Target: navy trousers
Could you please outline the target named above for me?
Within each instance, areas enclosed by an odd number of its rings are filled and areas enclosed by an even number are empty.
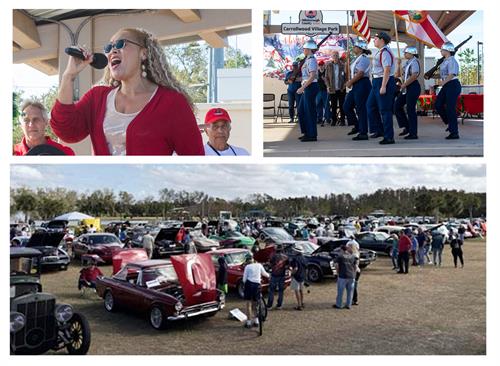
[[[386,86],[386,93],[383,95],[380,94],[380,88],[382,84],[382,77],[373,79],[371,91],[367,101],[367,106],[368,120],[371,133],[383,134],[385,140],[391,140],[394,138],[393,117],[393,109],[395,90],[395,80],[393,76],[390,76]]]
[[[421,90],[419,82],[415,80],[406,89],[406,93],[404,94],[400,93],[396,99],[394,112],[400,128],[406,128],[411,136],[417,136],[417,123],[416,104]],[[405,105],[406,107],[406,114],[405,111]]]
[[[458,135],[458,125],[456,109],[457,101],[459,96],[461,92],[461,85],[458,79],[456,79],[448,82],[442,87],[437,96],[435,104],[435,108],[438,113],[445,124],[448,124],[449,134]]]
[[[299,120],[301,128],[301,132],[308,138],[317,138],[317,126],[316,117],[317,117],[315,100],[319,89],[317,82],[313,82],[304,91],[303,95],[301,98],[298,112],[299,116]]]
[[[366,77],[359,80],[354,84],[352,89],[347,96],[343,106],[344,111],[348,120],[348,124],[356,127],[360,134],[367,134],[368,129],[367,112],[366,106],[368,97],[371,91],[371,84],[369,78]]]

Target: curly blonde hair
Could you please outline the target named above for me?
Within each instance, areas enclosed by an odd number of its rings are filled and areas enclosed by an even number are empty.
[[[132,36],[133,40],[142,45],[147,51],[147,55],[146,59],[143,63],[146,71],[148,80],[156,84],[180,93],[185,97],[192,110],[195,109],[192,99],[186,90],[174,76],[167,61],[165,53],[157,38],[155,38],[151,32],[141,28],[122,28],[117,33],[127,33]],[[103,78],[103,84],[110,86],[120,86],[120,81],[113,79],[111,75],[109,65],[105,70]]]

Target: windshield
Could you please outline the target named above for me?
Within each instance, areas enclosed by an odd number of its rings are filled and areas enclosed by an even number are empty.
[[[274,240],[283,241],[293,241],[294,239],[290,234],[283,229],[281,228],[270,228],[262,230],[267,234]]]
[[[142,273],[142,286],[147,287],[155,287],[165,283],[174,283],[178,282],[178,278],[174,268],[172,265],[165,266],[152,268],[144,269]]]
[[[304,252],[305,255],[312,254],[319,246],[310,242],[297,242],[296,244],[295,242],[295,247],[301,248]]]
[[[22,257],[18,258],[11,258],[10,261],[10,269],[11,275],[33,275],[37,274],[37,271],[35,267],[34,269],[33,263],[34,265],[36,259],[25,257]]]
[[[248,252],[244,251],[241,252],[233,253],[231,253],[226,255],[225,257],[228,264],[229,265],[240,265],[244,263],[246,259],[246,256]]]
[[[206,238],[201,231],[193,231],[191,232],[190,233],[191,237],[197,239],[204,239]]]
[[[91,245],[116,244],[119,244],[118,239],[113,235],[94,235],[88,237],[88,243]]]
[[[234,237],[232,238],[237,237],[244,237],[244,235],[239,232],[233,231],[229,231],[226,233],[226,237],[230,237],[228,238]]]

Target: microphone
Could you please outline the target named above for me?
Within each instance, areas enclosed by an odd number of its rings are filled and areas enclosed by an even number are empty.
[[[92,62],[90,65],[95,68],[98,69],[102,69],[106,67],[108,63],[108,59],[107,58],[104,54],[100,53],[94,53]],[[65,53],[69,55],[85,61],[85,57],[83,53],[80,49],[75,46],[71,46],[73,47],[69,47],[65,48]]]

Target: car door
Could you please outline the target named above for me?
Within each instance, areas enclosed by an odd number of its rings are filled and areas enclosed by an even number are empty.
[[[371,233],[366,233],[362,235],[359,239],[359,242],[360,248],[368,249],[372,250],[379,251],[381,250],[378,245],[374,234],[370,232]]]

